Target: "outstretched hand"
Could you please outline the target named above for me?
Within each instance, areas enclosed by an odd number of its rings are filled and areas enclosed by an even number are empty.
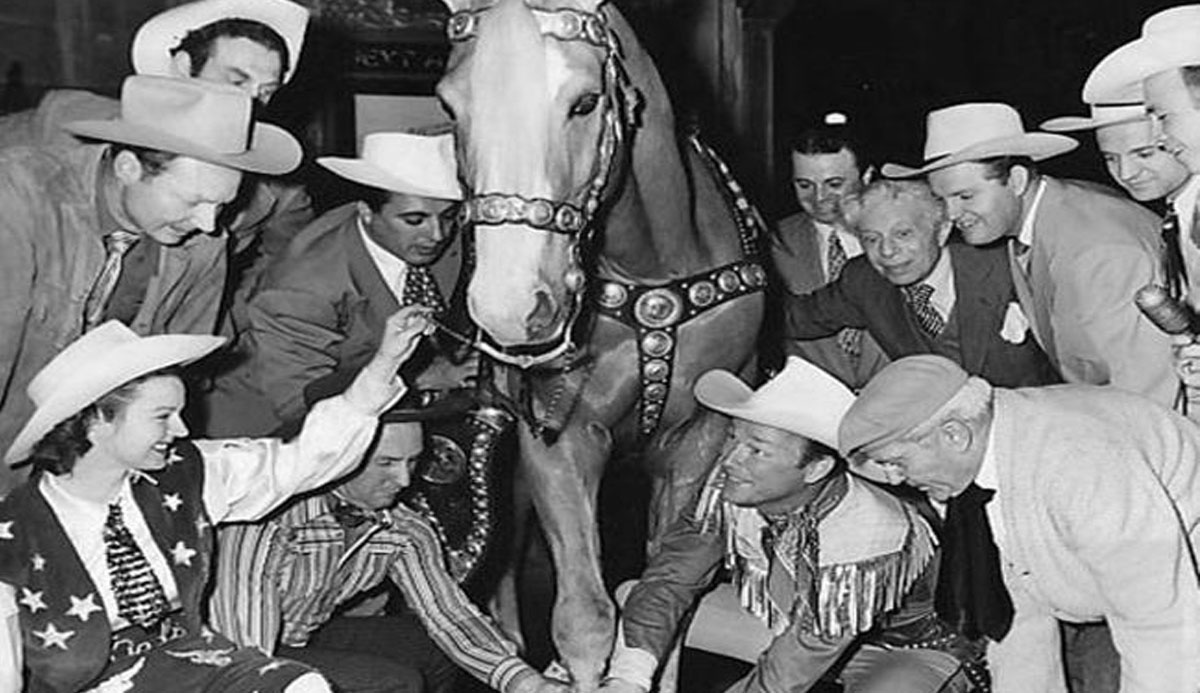
[[[375,358],[385,361],[392,371],[398,370],[413,353],[423,335],[431,334],[436,327],[431,319],[432,309],[421,305],[412,305],[401,308],[387,319]]]

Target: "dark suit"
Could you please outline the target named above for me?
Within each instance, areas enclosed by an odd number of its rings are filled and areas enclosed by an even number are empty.
[[[866,328],[892,360],[919,353],[941,353],[956,360],[967,372],[1004,387],[1035,386],[1062,382],[1031,332],[1026,331],[1021,342],[1015,344],[1000,336],[1010,304],[1016,301],[1007,252],[1003,246],[975,247],[959,243],[950,243],[943,252],[950,252],[956,297],[951,320],[957,320],[958,341],[956,354],[947,353],[922,329],[899,288],[875,271],[863,255],[848,261],[838,281],[818,291],[789,299],[784,306],[784,334],[791,339],[812,339],[828,336],[845,327]]]
[[[817,290],[829,283],[823,266],[817,228],[811,218],[803,211],[780,220],[770,238],[770,252],[774,275],[772,285],[779,297],[772,304],[786,303],[788,297],[800,295]],[[783,340],[782,349],[786,355],[797,355],[819,366],[853,389],[859,389],[888,362],[884,352],[870,335],[863,335],[860,355],[856,358],[845,353],[839,345],[835,334],[821,339],[811,340]],[[777,322],[780,317],[777,313],[771,318]]]
[[[359,229],[355,204],[351,203],[327,212],[300,233],[270,267],[247,309],[248,325],[244,339],[246,360],[218,380],[208,400],[208,435],[263,435],[299,417],[305,412],[304,388],[314,381],[336,372],[355,372],[364,365],[375,352],[387,318],[400,306],[368,252]],[[449,300],[461,267],[461,244],[454,242],[431,268],[444,297]],[[419,353],[411,362],[418,368],[422,360]]]

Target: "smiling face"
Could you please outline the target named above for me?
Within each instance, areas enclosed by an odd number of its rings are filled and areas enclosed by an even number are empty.
[[[159,171],[150,174],[132,151],[122,150],[113,158],[113,171],[116,179],[117,215],[125,218],[141,233],[164,245],[171,246],[180,244],[197,231],[212,233],[216,228],[216,218],[221,206],[236,198],[242,174],[237,170],[182,156],[172,159]]]
[[[781,429],[740,419],[733,419],[730,436],[719,462],[725,474],[721,498],[736,505],[756,508],[765,514],[775,514],[792,510],[804,503],[811,485],[828,474],[835,462],[831,456],[804,464],[805,454],[810,443],[808,439]]]
[[[150,378],[140,383],[133,389],[129,398],[110,420],[100,419],[92,423],[88,435],[93,447],[87,456],[124,470],[152,471],[165,467],[173,442],[188,435],[188,430],[181,417],[186,393],[182,380],[175,375],[163,375]]]
[[[1188,168],[1159,145],[1153,123],[1148,118],[1105,126],[1096,130],[1097,143],[1108,171],[1112,178],[1136,200],[1145,202],[1167,197],[1183,186],[1189,175]]]
[[[409,485],[412,473],[423,449],[422,428],[419,423],[389,423],[383,424],[376,443],[368,456],[367,461],[359,472],[339,487],[339,494],[348,501],[366,510],[378,510],[390,507],[395,503],[398,494]]]
[[[1159,132],[1159,144],[1176,157],[1193,173],[1200,172],[1200,111],[1190,90],[1184,80],[1180,70],[1168,70],[1151,76],[1143,82],[1147,110],[1153,119]]]
[[[977,162],[965,162],[932,171],[927,178],[933,190],[945,204],[950,219],[966,241],[973,245],[985,245],[1007,236],[1015,236],[1019,233],[1023,209],[1021,199],[1029,181],[1028,170],[1019,166],[1014,167],[1006,180],[988,176],[988,166]]]
[[[933,198],[924,201],[906,196],[890,199],[866,200],[861,213],[854,218],[855,230],[870,264],[891,283],[898,286],[905,286],[922,280],[930,274],[938,261],[949,227],[939,222],[942,216]]]
[[[363,203],[359,208],[369,237],[387,251],[410,265],[425,266],[435,262],[447,248],[454,237],[453,202],[401,193],[392,193],[376,212]]]
[[[814,154],[792,153],[793,185],[798,202],[805,212],[819,222],[827,224],[839,224],[843,222],[842,211],[842,202],[845,197],[856,193],[862,188],[862,174],[853,153],[844,148],[838,152],[830,154]]]

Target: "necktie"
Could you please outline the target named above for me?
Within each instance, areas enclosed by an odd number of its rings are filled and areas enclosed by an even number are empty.
[[[103,530],[103,537],[106,548],[106,557],[113,589],[118,605],[118,614],[130,622],[147,629],[157,624],[170,609],[165,593],[146,558],[124,523],[121,508],[118,503],[111,503]]]
[[[846,252],[836,232],[831,232],[828,237],[827,260],[828,272],[827,270],[828,282],[833,282],[839,277],[848,259]],[[837,336],[838,345],[846,355],[853,358],[860,357],[862,350],[863,330],[847,328],[839,332]]]
[[[104,312],[119,279],[124,255],[140,239],[137,234],[119,230],[105,236],[106,259],[101,272],[90,290],[85,302],[84,319],[84,330],[88,331],[100,324],[103,320]]]
[[[1163,267],[1166,286],[1169,295],[1173,298],[1178,300],[1183,298],[1187,288],[1187,276],[1180,245],[1180,238],[1179,219],[1172,205],[1163,220],[1161,231],[1164,248]]]
[[[985,506],[994,495],[994,491],[983,489],[972,482],[963,493],[949,501],[944,525],[941,566],[936,594],[936,610],[943,620],[957,627],[969,638],[977,638],[982,634],[998,642],[1009,631],[1013,617],[1013,605],[1003,582],[998,551],[988,521]]]
[[[917,283],[912,285],[904,286],[902,290],[909,305],[916,315],[923,330],[933,337],[937,337],[945,327],[945,321],[932,304],[931,300],[934,290],[931,285],[923,283]]]
[[[376,522],[380,520],[381,514],[364,509],[354,504],[339,500],[334,506],[331,511],[334,518],[343,528],[350,529],[356,528],[368,522]]]
[[[407,269],[404,286],[402,292],[402,307],[412,305],[422,305],[431,308],[437,313],[441,314],[446,311],[445,303],[434,276],[427,267],[410,265]]]

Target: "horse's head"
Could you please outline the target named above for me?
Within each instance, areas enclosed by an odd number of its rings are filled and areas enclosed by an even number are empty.
[[[447,28],[453,47],[446,74],[438,85],[438,94],[455,122],[460,170],[473,195],[463,205],[463,220],[474,225],[476,264],[468,292],[470,313],[485,332],[484,347],[500,359],[525,365],[550,360],[568,348],[585,287],[584,263],[597,211],[616,172],[633,94],[623,71],[604,0],[527,0],[457,0],[445,0],[452,13]]]

